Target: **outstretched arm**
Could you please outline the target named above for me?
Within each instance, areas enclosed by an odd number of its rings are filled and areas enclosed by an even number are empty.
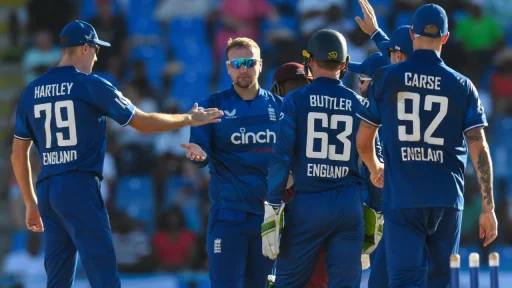
[[[129,125],[139,131],[147,133],[154,132],[163,132],[178,129],[187,126],[198,126],[211,123],[216,123],[222,121],[218,118],[224,114],[216,108],[211,108],[199,110],[197,102],[192,109],[187,114],[174,114],[152,113],[146,113],[138,109],[136,111]]]

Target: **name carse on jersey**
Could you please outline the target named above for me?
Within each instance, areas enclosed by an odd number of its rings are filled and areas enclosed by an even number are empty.
[[[315,128],[316,122],[320,122],[322,127],[333,129],[340,129],[341,133],[336,137],[345,144],[341,135],[345,133],[341,131],[342,129],[351,129],[352,117],[345,115],[333,115],[332,120],[328,121],[328,113],[314,112],[310,112],[308,116],[308,127]],[[326,133],[325,135],[319,135],[318,138],[321,139],[321,147],[320,151],[314,151],[314,145],[315,137],[308,137],[307,144],[307,153],[308,158],[315,159],[346,160],[344,154],[336,154],[336,145],[325,145],[328,141],[324,141],[324,137],[329,137]],[[352,102],[350,99],[334,97],[322,95],[309,95],[309,103],[311,107],[318,107],[330,110],[337,110],[352,111]],[[307,176],[313,177],[330,178],[337,179],[342,178],[348,175],[349,171],[349,167],[323,164],[307,163]],[[345,122],[345,125],[338,126],[338,122]]]

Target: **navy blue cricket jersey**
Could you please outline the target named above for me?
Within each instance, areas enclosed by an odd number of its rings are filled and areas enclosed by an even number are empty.
[[[437,207],[452,207],[463,209],[464,172],[467,160],[467,146],[463,133],[475,127],[487,125],[485,114],[476,89],[469,79],[446,66],[436,51],[419,50],[413,52],[410,58],[404,62],[384,67],[377,71],[368,90],[370,105],[368,109],[364,109],[357,114],[369,123],[380,126],[379,132],[384,140],[385,177],[383,210],[390,210],[406,208]]]
[[[290,167],[293,166],[294,184],[294,190],[298,192],[321,192],[343,188],[347,184],[361,181],[358,170],[358,157],[355,140],[360,121],[356,114],[361,105],[362,97],[344,86],[340,80],[327,78],[317,78],[310,84],[290,92],[285,98],[280,116],[280,125],[278,139],[269,169],[268,201],[273,204],[280,204],[286,186]]]
[[[209,164],[210,182],[209,193],[212,204],[212,209],[231,209],[258,214],[264,214],[263,204],[266,194],[268,166],[274,144],[277,139],[279,114],[281,110],[282,98],[270,92],[260,88],[256,97],[252,100],[247,101],[242,99],[235,90],[233,86],[230,88],[207,97],[200,101],[199,105],[204,108],[217,108],[224,111],[224,116],[220,124],[209,124],[191,129],[190,142],[198,145],[208,154],[207,161],[193,162],[201,168]]]
[[[107,81],[97,76],[82,73],[71,66],[51,68],[48,72],[29,84],[24,91],[17,106],[14,136],[19,139],[26,140],[32,140],[37,149],[41,165],[41,170],[38,181],[48,177],[70,171],[92,172],[102,179],[103,165],[106,146],[106,117],[111,118],[123,126],[128,125],[136,110],[135,106]]]

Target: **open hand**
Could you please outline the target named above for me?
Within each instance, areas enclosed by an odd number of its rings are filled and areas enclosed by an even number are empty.
[[[207,156],[206,154],[199,145],[192,143],[188,143],[179,145],[183,148],[187,149],[187,152],[186,157],[190,159],[190,160],[199,161],[203,161],[205,160]]]
[[[364,20],[359,17],[355,17],[356,22],[358,23],[362,31],[370,36],[377,30],[379,29],[376,16],[372,6],[369,4],[368,0],[358,0],[359,4],[363,13]]]
[[[222,121],[218,118],[224,115],[223,111],[220,111],[216,108],[198,109],[198,105],[196,102],[193,107],[188,113],[191,117],[191,121],[190,126],[200,126],[205,124],[221,122]]]

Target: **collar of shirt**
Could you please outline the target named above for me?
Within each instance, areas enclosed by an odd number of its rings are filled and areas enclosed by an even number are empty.
[[[330,78],[324,77],[319,77],[313,80],[315,81],[312,82],[321,83],[339,85],[343,85],[342,81],[339,79]]]
[[[60,66],[56,67],[53,67],[48,70],[48,73],[63,72],[72,72],[79,71],[73,66]]]
[[[232,84],[229,90],[230,90],[230,93],[231,97],[236,97],[234,98],[242,100],[247,101],[243,99],[242,98],[237,92],[234,88],[234,84]],[[255,98],[251,100],[253,101],[257,99],[264,94],[264,90],[259,87]]]
[[[411,59],[425,59],[431,61],[436,61],[439,63],[443,63],[443,61],[437,51],[429,50],[415,50],[411,55]]]

